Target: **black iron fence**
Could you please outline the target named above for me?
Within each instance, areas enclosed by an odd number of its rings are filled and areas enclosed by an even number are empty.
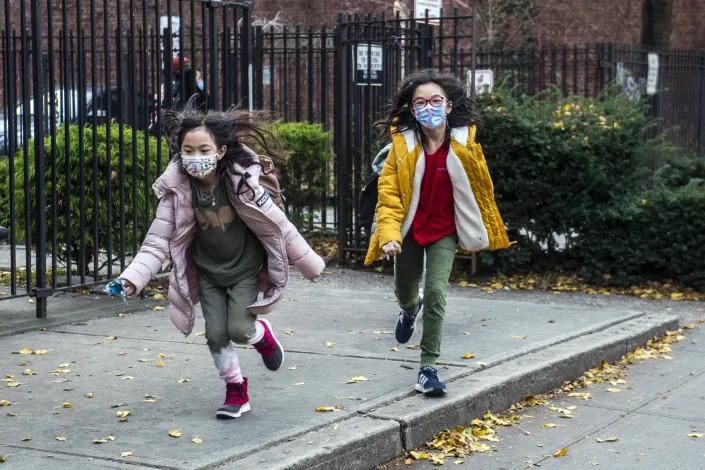
[[[413,69],[430,67],[455,73],[474,91],[475,70],[491,69],[496,79],[504,75],[533,94],[554,85],[565,93],[592,96],[613,80],[619,80],[625,92],[636,98],[647,94],[649,52],[659,53],[657,95],[649,95],[654,115],[661,118],[659,131],[666,130],[671,141],[694,153],[705,154],[703,123],[705,116],[705,54],[607,44],[509,50],[474,50],[474,12],[416,20],[394,16],[340,17],[334,26],[319,29],[252,24],[250,4],[200,0],[79,0],[55,2],[1,0],[6,8],[0,16],[0,104],[0,224],[10,228],[10,248],[0,252],[0,299],[36,295],[38,316],[46,316],[46,299],[52,292],[103,282],[123,269],[146,232],[156,206],[150,187],[170,158],[159,125],[162,109],[181,105],[194,93],[200,94],[207,108],[241,107],[263,109],[284,120],[320,122],[333,136],[335,154],[318,218],[320,225],[337,229],[342,262],[365,252],[367,239],[360,225],[357,203],[373,157],[382,144],[373,123],[381,118],[399,80]]]

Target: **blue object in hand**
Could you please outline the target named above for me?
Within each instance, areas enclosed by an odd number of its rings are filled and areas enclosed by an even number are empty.
[[[127,303],[127,297],[124,286],[123,280],[118,278],[109,282],[105,287],[104,290],[108,295],[117,295],[121,297]]]

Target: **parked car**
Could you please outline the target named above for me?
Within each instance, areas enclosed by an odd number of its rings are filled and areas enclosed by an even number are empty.
[[[147,129],[152,121],[156,112],[156,102],[148,92],[145,106],[141,93],[135,94],[125,92],[121,94],[117,87],[112,87],[107,94],[105,89],[100,89],[94,94],[90,88],[86,90],[85,107],[83,113],[79,112],[79,90],[75,89],[70,90],[68,103],[66,103],[64,88],[55,89],[55,110],[51,112],[50,100],[51,96],[47,94],[44,104],[44,130],[46,136],[50,131],[51,117],[54,113],[56,126],[61,125],[68,117],[69,123],[77,123],[81,118],[86,125],[91,125],[93,121],[93,108],[95,99],[96,115],[96,124],[105,124],[109,108],[111,121],[132,125],[139,129]],[[30,111],[30,125],[28,134],[31,139],[34,134],[34,99],[31,99],[28,107],[18,100],[15,111],[16,147],[20,147],[23,143],[24,131],[24,113],[26,106]],[[6,131],[9,126],[7,109],[3,109],[0,115],[0,156],[7,155],[9,151],[9,137]],[[136,99],[136,106],[133,113],[133,95]]]

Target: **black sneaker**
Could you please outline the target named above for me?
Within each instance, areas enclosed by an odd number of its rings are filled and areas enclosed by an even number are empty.
[[[403,309],[399,314],[399,315],[395,330],[395,335],[396,341],[400,344],[404,344],[408,342],[413,335],[416,325],[416,320],[418,313],[420,313],[423,307],[423,299],[421,298],[415,315],[411,315]]]
[[[443,382],[438,379],[437,372],[435,368],[428,366],[420,368],[417,382],[415,386],[415,390],[422,393],[427,396],[441,396],[447,393],[446,386]]]

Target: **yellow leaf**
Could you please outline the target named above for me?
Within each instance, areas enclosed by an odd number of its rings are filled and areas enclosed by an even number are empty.
[[[513,336],[513,338],[520,340],[522,340],[526,338],[528,336],[524,335],[520,335],[522,336]]]
[[[419,460],[427,460],[431,457],[429,455],[423,452],[413,451],[411,451],[410,454],[414,459]]]
[[[178,383],[181,383],[190,382],[190,379],[185,378],[181,377],[180,377],[178,381]]]
[[[298,383],[293,383],[290,385],[295,386],[301,386],[305,384],[305,382],[296,382]]]
[[[296,330],[288,329],[286,331],[285,329],[285,334],[290,335],[294,335],[295,331]]]
[[[115,439],[116,438],[112,435],[108,435],[107,439],[111,441],[114,441]]]
[[[132,451],[125,451],[127,452],[122,452],[120,453],[120,457],[126,457],[134,455]]]
[[[0,463],[5,463],[7,461],[7,457],[12,454],[10,454],[3,456],[4,455],[0,455]]]
[[[160,293],[153,295],[153,299],[160,300],[164,300],[165,298],[166,297],[162,294]]]
[[[178,438],[182,436],[182,433],[180,429],[176,429],[174,430],[170,430],[168,433],[171,437]]]
[[[191,442],[192,442],[196,444],[202,444],[203,440],[201,438],[197,437],[193,438],[192,437]]]
[[[567,454],[568,450],[567,448],[563,448],[561,449],[552,455],[555,457],[561,457]]]
[[[164,307],[162,306],[154,306],[152,309],[155,311],[163,311],[164,309]]]
[[[165,365],[163,361],[159,360],[158,360],[156,364],[156,367],[164,367]]]
[[[28,355],[35,353],[33,352],[35,351],[30,348],[26,348],[26,347],[19,351],[19,354]]]
[[[686,324],[688,325],[683,325],[683,328],[686,329],[695,329],[697,326],[694,324]]]
[[[504,287],[502,283],[496,282],[491,284],[491,287],[495,289],[502,289]]]
[[[27,441],[31,441],[33,439],[30,437],[26,437],[21,440],[25,442]]]
[[[108,440],[104,438],[100,438],[102,439],[94,439],[93,443],[96,444],[108,443],[107,442]]]
[[[63,403],[62,407],[63,406],[65,408],[71,408],[74,406],[70,403]]]
[[[407,346],[408,349],[420,349],[420,344],[412,344]]]
[[[398,347],[394,346],[396,347],[392,347],[391,350],[391,351],[396,352],[398,351]]]
[[[155,400],[153,399],[144,399],[143,402],[148,403],[155,403]]]
[[[139,359],[138,362],[144,363],[149,361],[148,360],[144,358],[143,359]]]
[[[673,292],[675,293],[671,293],[670,298],[675,301],[683,300],[684,299],[684,295],[683,293]]]
[[[331,348],[334,344],[333,342],[327,341],[326,340],[325,345],[327,348]]]
[[[483,362],[477,362],[477,364],[481,367],[487,367],[488,364]]]
[[[164,354],[163,353],[159,353],[158,356],[158,358],[165,358],[168,357]]]
[[[121,379],[124,380],[132,380],[135,378],[132,376],[122,376]]]
[[[341,411],[341,408],[337,406],[322,406],[316,408],[316,411],[323,412],[336,412]]]
[[[120,418],[124,418],[131,414],[129,410],[121,410],[116,412],[116,416]]]
[[[0,406],[10,406],[12,403],[10,401],[3,399],[4,400],[0,400]]]
[[[57,366],[60,368],[66,368],[70,366],[70,363],[64,363]]]
[[[365,377],[361,376],[356,376],[345,382],[345,384],[349,384],[361,382],[369,381],[369,379]]]
[[[465,463],[463,462],[465,461],[458,459],[454,461],[453,460],[453,464],[459,465],[463,463]]]
[[[93,398],[94,396],[94,394],[89,392],[90,393],[86,393],[84,396],[87,398]]]
[[[703,437],[704,434],[702,433],[692,433],[688,435],[688,437],[699,438]]]
[[[548,423],[544,423],[546,424],[542,424],[542,428],[553,428],[557,426],[556,424]]]
[[[293,367],[289,367],[289,370],[296,370],[296,366],[291,366]]]
[[[617,388],[612,388],[612,387],[607,389],[607,392],[611,392],[613,393],[620,392],[621,390]]]
[[[55,439],[55,440],[60,441],[66,441],[66,437],[62,436],[57,436]]]
[[[110,336],[105,339],[107,340],[115,340],[118,338],[115,336]]]
[[[200,331],[202,332],[199,332],[195,335],[198,336],[205,336],[206,332],[204,331]]]
[[[475,355],[471,353],[465,353],[467,354],[463,354],[462,357],[464,359],[470,359],[475,358]]]

